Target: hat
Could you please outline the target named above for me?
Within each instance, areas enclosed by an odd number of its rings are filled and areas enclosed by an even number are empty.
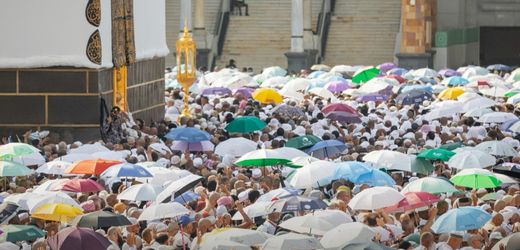
[[[246,189],[246,190],[239,193],[238,196],[238,200],[241,202],[243,202],[248,199],[249,192],[253,189],[250,188],[248,189]]]
[[[220,197],[217,201],[217,203],[220,207],[220,205],[232,205],[233,203],[233,199],[229,196],[222,196],[224,197]]]
[[[262,173],[260,169],[256,168],[252,170],[252,178],[260,178],[262,175]]]
[[[499,240],[503,239],[503,237],[501,233],[499,232],[493,232],[489,235],[489,239],[492,240]]]
[[[216,216],[222,216],[228,212],[226,207],[222,205],[218,205],[220,206],[217,206],[216,212]]]
[[[180,162],[181,161],[179,156],[175,155],[171,157],[170,162],[175,165],[179,164]]]
[[[119,202],[114,205],[114,210],[115,212],[120,214],[124,212],[126,208],[126,205],[123,203]]]
[[[189,215],[182,215],[178,220],[178,224],[184,227],[185,226],[186,226],[193,221],[193,217],[192,219]]]
[[[193,161],[193,165],[196,167],[202,166],[203,162],[204,161],[200,158],[195,158]]]

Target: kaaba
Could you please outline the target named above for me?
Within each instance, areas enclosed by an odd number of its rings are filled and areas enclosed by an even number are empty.
[[[99,130],[103,109],[101,104],[106,103],[108,107],[117,106],[132,113],[133,117],[142,119],[146,122],[162,120],[164,113],[164,75],[165,63],[164,58],[169,52],[166,44],[165,25],[165,0],[19,0],[15,1],[0,0],[0,38],[0,136],[18,136],[29,130],[49,130],[63,140],[70,142],[77,140],[87,141],[100,138]]]

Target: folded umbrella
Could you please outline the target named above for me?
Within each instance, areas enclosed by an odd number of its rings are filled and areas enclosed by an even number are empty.
[[[389,187],[373,187],[364,190],[359,193],[353,197],[349,203],[349,207],[355,210],[374,210],[394,205],[396,204],[405,198],[405,196],[394,189]]]
[[[51,250],[81,249],[98,250],[106,250],[111,244],[107,238],[91,229],[85,228],[68,227],[61,230],[55,235],[47,239],[46,241]]]
[[[72,222],[73,226],[81,227],[96,228],[94,229],[116,226],[126,226],[132,224],[127,217],[121,214],[117,214],[109,211],[98,210],[100,211],[97,211],[82,215],[75,218]]]
[[[203,179],[201,176],[195,175],[189,175],[187,176],[182,178],[178,180],[172,182],[167,186],[166,186],[162,192],[158,194],[155,201],[161,203],[168,202],[172,199],[172,195],[174,199],[175,198],[186,192],[186,191],[191,189]]]
[[[176,218],[190,213],[190,211],[181,204],[176,202],[170,202],[168,203],[156,203],[150,206],[145,208],[141,214],[138,220],[141,221],[145,221],[158,220],[168,218]]]
[[[460,231],[471,230],[480,228],[491,219],[491,215],[477,207],[466,206],[449,210],[444,214],[437,218],[431,228],[435,233],[449,233],[455,231]]]

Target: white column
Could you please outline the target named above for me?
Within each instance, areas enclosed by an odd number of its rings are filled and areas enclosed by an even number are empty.
[[[304,52],[303,41],[303,0],[292,0],[291,17],[291,52]]]
[[[303,45],[304,49],[315,49],[314,46],[313,38],[312,25],[312,0],[303,0],[303,30],[304,28],[303,35]]]
[[[180,0],[181,2],[180,22],[179,29],[179,37],[182,36],[183,30],[186,23],[191,33],[192,29],[192,7],[191,0]]]
[[[206,35],[205,25],[204,14],[205,11],[204,6],[204,0],[196,0],[194,1],[195,5],[195,13],[193,31],[194,36],[197,43],[197,47],[200,48],[207,48]]]

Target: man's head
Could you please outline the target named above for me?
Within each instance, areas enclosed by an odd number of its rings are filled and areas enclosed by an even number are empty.
[[[107,232],[107,236],[111,241],[118,242],[119,238],[121,238],[121,231],[119,227],[110,227]]]
[[[427,250],[434,242],[434,237],[432,233],[428,232],[425,232],[421,234],[420,241],[421,246],[424,246]]]

